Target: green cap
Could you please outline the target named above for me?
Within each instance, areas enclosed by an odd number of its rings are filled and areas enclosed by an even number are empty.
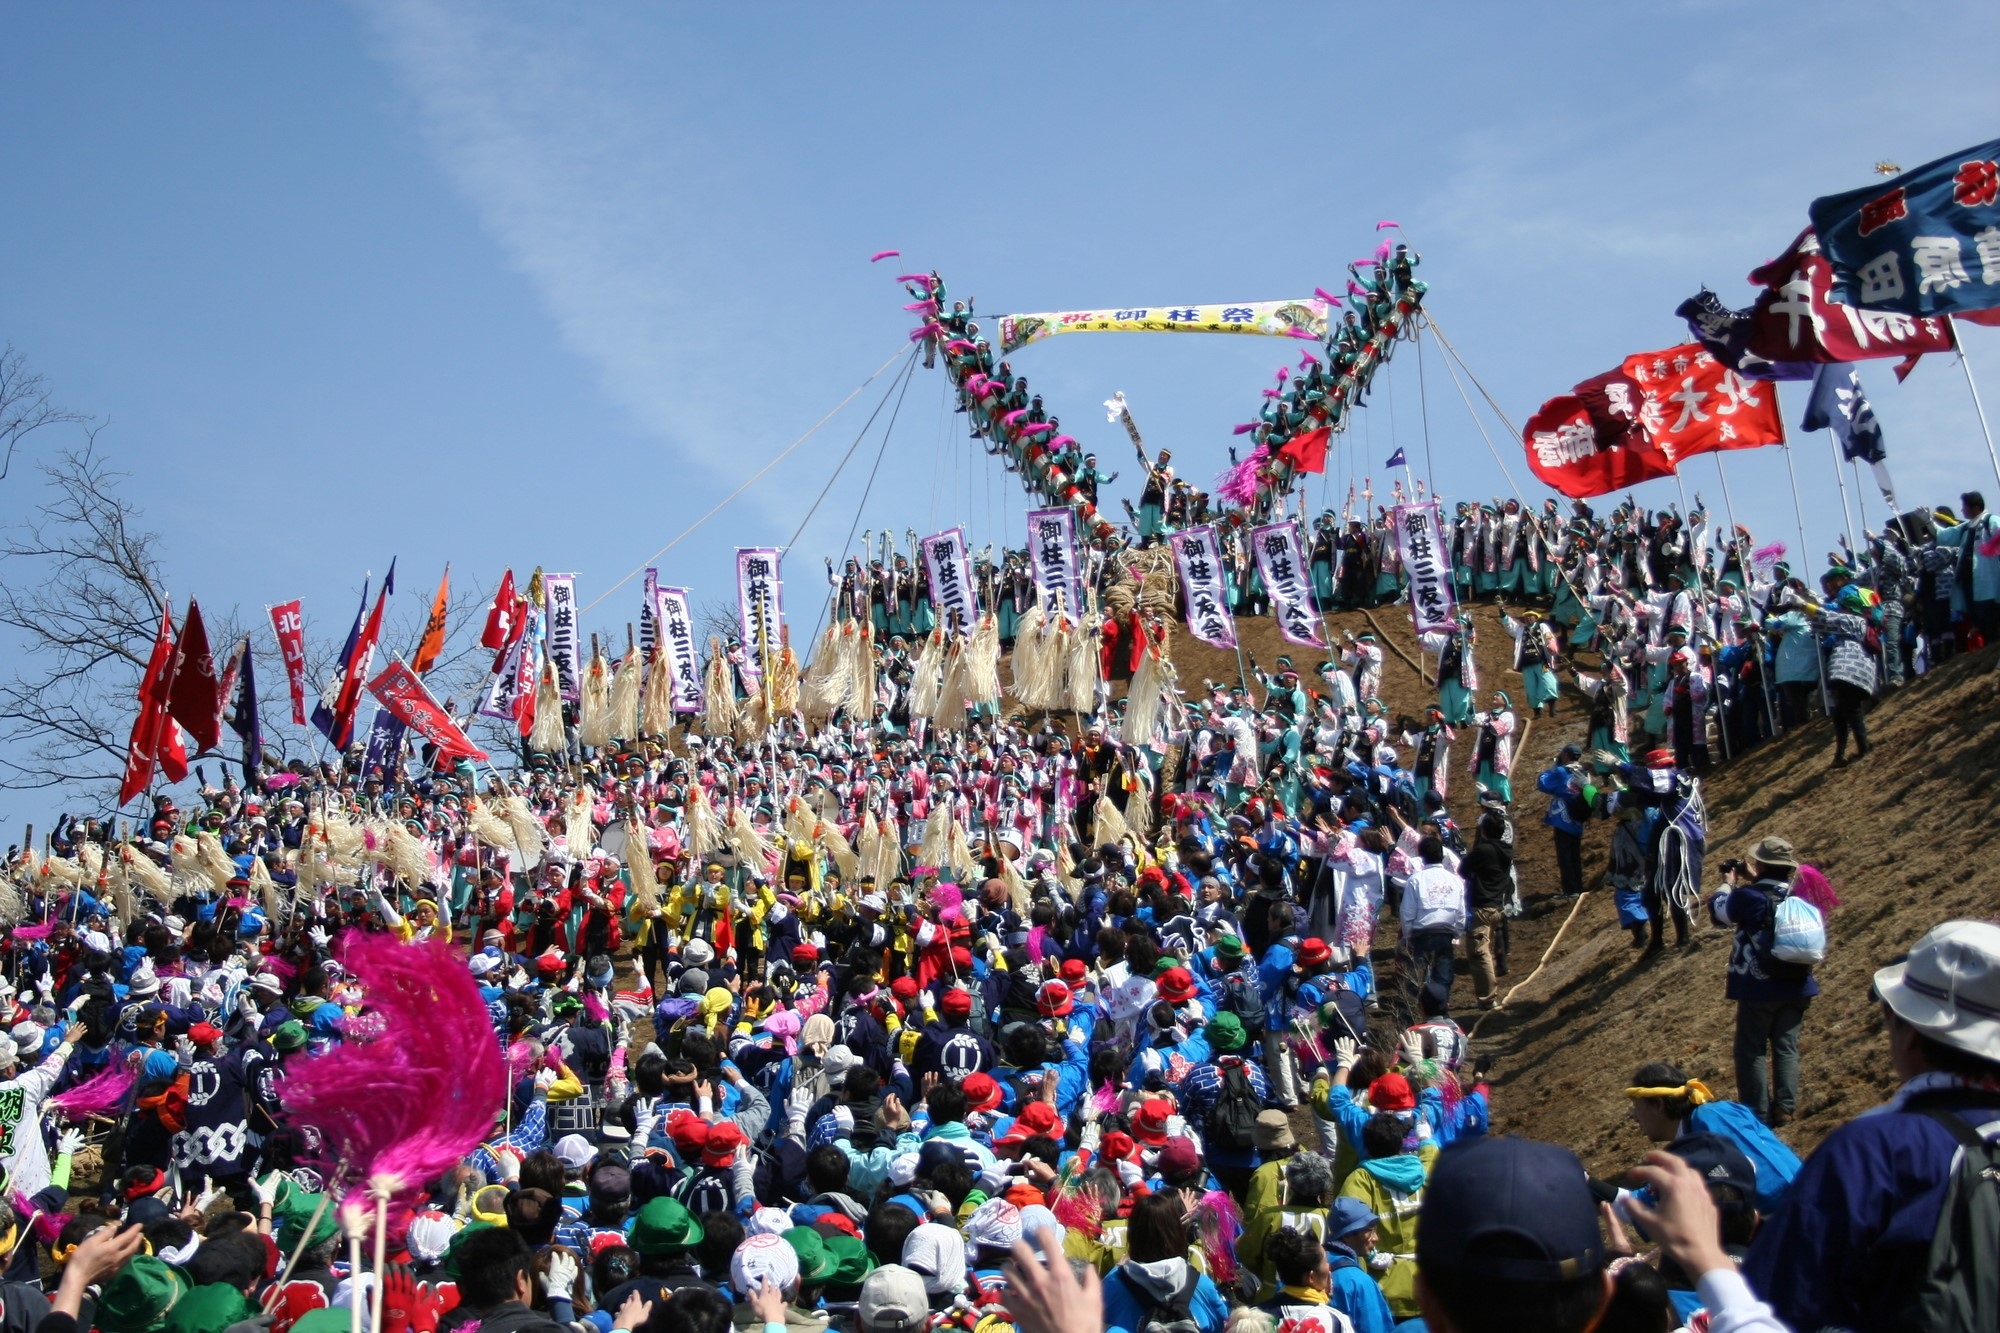
[[[808,1284],[824,1283],[836,1274],[839,1263],[827,1249],[824,1240],[818,1231],[809,1227],[795,1227],[781,1233],[781,1237],[798,1255],[801,1282]]]
[[[841,1287],[858,1287],[877,1266],[873,1256],[859,1237],[843,1233],[822,1236],[822,1244],[834,1262],[835,1268],[830,1280],[831,1285]]]
[[[348,1333],[350,1326],[350,1315],[347,1309],[320,1308],[307,1311],[292,1324],[290,1333]]]
[[[1226,934],[1218,937],[1213,947],[1216,954],[1225,958],[1240,959],[1244,953],[1244,946],[1241,940],[1233,935]]]
[[[167,1316],[187,1291],[186,1281],[178,1271],[151,1255],[135,1256],[103,1289],[96,1309],[95,1324],[102,1333],[157,1333],[165,1327]]]
[[[239,1288],[220,1283],[211,1283],[192,1288],[174,1305],[165,1320],[165,1333],[221,1333],[232,1325],[258,1315],[259,1307],[248,1299]]]
[[[294,1018],[284,1022],[273,1031],[269,1039],[272,1046],[279,1052],[290,1052],[302,1049],[308,1042],[308,1033],[303,1024]]]
[[[687,1250],[703,1240],[705,1232],[698,1220],[678,1201],[668,1197],[656,1197],[640,1208],[630,1235],[630,1245],[642,1255],[663,1254]]]
[[[1218,1053],[1234,1052],[1242,1048],[1246,1041],[1246,1036],[1240,1017],[1232,1012],[1225,1011],[1219,1013],[1207,1024],[1206,1033],[1211,1049]]]
[[[335,1237],[339,1230],[336,1204],[322,1195],[294,1188],[283,1192],[274,1209],[279,1215],[277,1242],[281,1250],[288,1254],[299,1246],[309,1224],[313,1230],[305,1248],[316,1247]],[[325,1209],[319,1208],[324,1198]],[[313,1220],[318,1210],[318,1221]]]

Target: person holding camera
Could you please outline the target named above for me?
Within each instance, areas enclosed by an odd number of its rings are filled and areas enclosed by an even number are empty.
[[[1726,887],[1707,900],[1712,920],[1735,931],[1728,969],[1727,997],[1738,1004],[1734,1049],[1739,1099],[1774,1129],[1790,1122],[1796,1109],[1798,1089],[1798,1039],[1806,1009],[1820,989],[1809,965],[1783,961],[1772,954],[1777,907],[1789,896],[1799,858],[1786,838],[1772,836],[1761,839],[1745,859],[1724,863]]]

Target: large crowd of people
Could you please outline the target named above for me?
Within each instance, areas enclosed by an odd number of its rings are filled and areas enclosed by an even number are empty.
[[[1866,757],[1869,703],[1995,631],[2000,548],[1979,495],[1901,517],[1811,583],[1695,514],[1460,503],[1452,543],[1462,603],[1500,602],[1503,652],[1479,644],[1472,617],[1419,641],[1436,704],[1394,717],[1381,698],[1384,643],[1350,630],[1322,660],[1257,662],[1185,694],[1157,663],[1182,608],[1158,544],[1172,516],[1091,543],[1094,613],[1077,707],[1026,711],[937,690],[938,636],[923,573],[902,556],[834,574],[834,627],[869,625],[868,687],[759,717],[733,644],[710,677],[742,694],[744,729],[584,739],[576,722],[509,774],[417,753],[371,770],[362,755],[273,765],[155,807],[137,830],[77,817],[8,859],[0,1150],[8,1176],[6,1322],[23,1333],[474,1328],[715,1333],[731,1328],[1166,1333],[1437,1330],[1891,1329],[1922,1301],[1953,1298],[1930,1253],[1967,1130],[2000,1112],[2000,927],[1946,922],[1875,979],[1900,1093],[1800,1163],[1776,1134],[1798,1110],[1798,1041],[1832,890],[1781,836],[1708,867],[1701,783],[1710,769],[1825,711],[1846,763]],[[1453,1013],[1501,1005],[1509,925],[1528,895],[1577,895],[1601,873],[1636,947],[1658,953],[1711,921],[1733,933],[1727,992],[1738,1008],[1735,1101],[1667,1062],[1641,1066],[1626,1093],[1639,1128],[1663,1146],[1623,1182],[1594,1181],[1568,1149],[1492,1135],[1485,1059]],[[337,1132],[287,1104],[287,1083],[315,1059],[384,1039],[358,943],[390,939],[465,980],[508,1073],[488,1131],[449,1170],[385,1197],[371,1255]],[[1392,606],[1403,587],[1381,516],[1314,525],[1313,584],[1325,612]],[[1554,883],[1522,885],[1516,858],[1518,708],[1549,717],[1580,696],[1590,732],[1536,772],[1559,869]],[[1017,556],[983,564],[978,617],[1008,640],[1045,632]],[[1264,592],[1234,546],[1233,611],[1257,616]],[[1584,865],[1583,833],[1612,824],[1608,863]]]

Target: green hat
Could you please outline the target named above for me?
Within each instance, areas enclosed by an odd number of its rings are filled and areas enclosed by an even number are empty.
[[[1157,960],[1153,976],[1157,977],[1174,968],[1181,966],[1180,961],[1171,955],[1163,955]]]
[[[1225,958],[1240,959],[1244,953],[1244,946],[1241,940],[1233,935],[1225,934],[1217,938],[1213,947],[1216,954]]]
[[[557,1013],[578,1010],[583,1006],[580,997],[568,992],[561,992],[554,999],[551,1004],[552,1011]]]
[[[838,1261],[827,1249],[823,1238],[818,1231],[810,1227],[795,1227],[781,1233],[781,1238],[797,1253],[801,1282],[807,1284],[823,1283],[835,1276],[839,1267]]]
[[[273,1031],[269,1039],[272,1046],[279,1052],[291,1052],[302,1048],[307,1044],[308,1034],[303,1024],[294,1018],[284,1022]]]
[[[290,1333],[347,1333],[350,1327],[350,1314],[346,1309],[320,1308],[308,1311],[292,1324]]]
[[[823,1247],[836,1264],[830,1280],[831,1285],[842,1287],[858,1287],[877,1266],[873,1256],[859,1237],[843,1233],[837,1233],[822,1237]]]
[[[1217,1014],[1207,1025],[1206,1032],[1210,1046],[1217,1054],[1237,1051],[1245,1045],[1246,1035],[1240,1018],[1232,1012],[1225,1011]]]
[[[688,1250],[704,1239],[705,1230],[681,1202],[668,1197],[658,1197],[651,1200],[640,1209],[630,1235],[630,1245],[642,1255],[664,1254]]]
[[[165,1333],[221,1333],[231,1325],[259,1314],[259,1306],[249,1300],[240,1289],[223,1283],[210,1283],[193,1288],[175,1305],[165,1319]]]
[[[280,1249],[288,1254],[298,1246],[309,1225],[313,1227],[306,1248],[314,1248],[337,1236],[339,1229],[336,1204],[329,1198],[316,1223],[312,1219],[324,1196],[298,1189],[284,1191],[274,1210],[280,1215],[277,1239]]]
[[[186,1281],[178,1271],[151,1255],[135,1256],[103,1289],[96,1310],[95,1325],[104,1333],[157,1333],[165,1327],[167,1316],[187,1291]]]

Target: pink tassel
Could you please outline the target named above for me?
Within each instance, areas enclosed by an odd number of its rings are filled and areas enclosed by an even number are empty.
[[[1385,240],[1377,247],[1376,254],[1379,260],[1386,262],[1393,252],[1393,243]]]
[[[54,927],[53,923],[45,923],[40,925],[16,927],[12,933],[14,938],[35,941],[46,939],[52,934]]]
[[[922,284],[927,291],[930,287],[930,279],[928,274],[904,274],[898,276],[897,281]]]
[[[1826,917],[1842,904],[1825,875],[1813,866],[1801,864],[1798,868],[1792,881],[1793,895],[1812,905]]]
[[[869,262],[874,263],[886,258],[893,257],[900,257],[900,251],[891,249],[879,251],[871,256]]]
[[[1340,299],[1327,291],[1323,288],[1315,287],[1314,290],[1316,296],[1327,303],[1331,306],[1340,304]]]
[[[933,890],[932,899],[941,911],[946,908],[963,907],[963,889],[958,885],[941,883]]]
[[[1290,375],[1290,369],[1287,367],[1280,367],[1275,375],[1275,382],[1282,384],[1286,382]]]
[[[1047,442],[1047,447],[1053,451],[1068,445],[1077,444],[1073,438],[1065,434],[1054,437]]]
[[[1303,369],[1320,365],[1318,358],[1309,353],[1303,353],[1297,367]]]
[[[1384,220],[1377,223],[1375,229],[1378,231],[1389,228],[1400,228],[1400,223],[1392,220]]]
[[[965,339],[952,339],[945,344],[947,351],[964,351],[968,352],[976,350],[975,344]]]
[[[939,312],[939,306],[935,300],[929,299],[905,304],[902,308],[909,311],[925,314],[935,314]]]
[[[1208,1260],[1208,1273],[1213,1280],[1224,1287],[1233,1286],[1238,1275],[1236,1244],[1242,1233],[1241,1215],[1233,1198],[1223,1190],[1207,1191],[1194,1211],[1199,1244]]]
[[[122,1109],[127,1095],[136,1081],[136,1073],[129,1069],[108,1066],[104,1071],[50,1099],[48,1104],[55,1109],[68,1121],[78,1124],[92,1115],[110,1115]]]
[[[1364,266],[1369,267],[1377,267],[1380,261],[1372,256],[1351,261],[1353,265],[1360,267]]]
[[[609,1012],[601,998],[594,991],[585,991],[582,1001],[582,1011],[587,1022],[600,1024],[609,1021]]]
[[[1093,1095],[1095,1105],[1100,1114],[1108,1115],[1114,1113],[1118,1110],[1120,1099],[1118,1089],[1110,1080],[1106,1080]]]
[[[355,1181],[346,1201],[366,1205],[371,1186],[410,1201],[488,1136],[509,1089],[486,1010],[462,956],[442,939],[405,945],[392,936],[350,931],[341,938],[341,959],[363,984],[367,1012],[382,1035],[376,1040],[350,1043],[290,1067],[284,1084],[287,1107],[303,1122],[318,1125],[337,1159],[346,1163]]]
[[[1020,418],[1026,415],[1027,409],[1015,409],[1005,414],[1002,419],[1003,425],[1011,426]]]
[[[1318,335],[1307,329],[1297,326],[1291,326],[1286,331],[1286,336],[1307,341],[1318,341]]]
[[[1245,423],[1236,425],[1232,429],[1232,435],[1242,435],[1254,431],[1256,427],[1256,423]]]
[[[1367,295],[1367,290],[1350,280],[1347,286],[1350,293],[1355,294]]]
[[[52,1246],[59,1240],[62,1229],[72,1219],[70,1214],[43,1214],[29,1198],[18,1190],[13,1190],[10,1201],[18,1215],[24,1217],[35,1216],[34,1232],[37,1240],[44,1245]]]
[[[1276,399],[1282,397],[1278,390],[1266,389],[1262,391],[1263,395],[1268,399]]]

